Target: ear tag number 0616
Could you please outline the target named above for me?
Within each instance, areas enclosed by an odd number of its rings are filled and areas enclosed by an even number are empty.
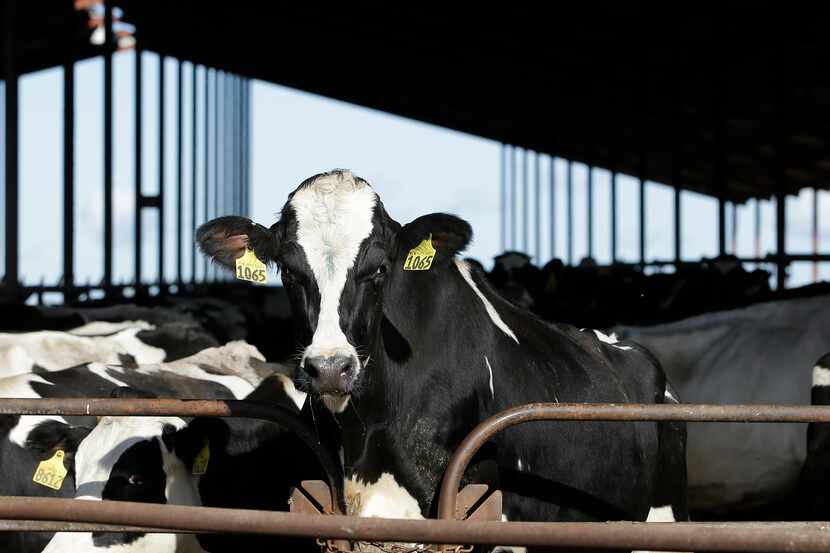
[[[55,490],[60,490],[64,480],[68,472],[64,465],[64,460],[65,452],[62,450],[57,450],[51,458],[40,462],[37,467],[32,479],[36,483]]]
[[[240,280],[244,280],[260,284],[267,284],[267,274],[266,265],[258,259],[252,249],[246,249],[245,254],[241,257],[236,259],[236,278]]]
[[[430,233],[425,240],[409,251],[403,269],[405,270],[415,271],[430,270],[436,251],[432,244],[432,236]]]

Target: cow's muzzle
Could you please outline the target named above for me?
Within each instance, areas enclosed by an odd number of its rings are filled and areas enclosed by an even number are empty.
[[[302,367],[311,379],[313,388],[321,395],[344,395],[349,394],[357,371],[357,360],[351,356],[343,355],[334,355],[332,356],[323,356],[307,357]]]

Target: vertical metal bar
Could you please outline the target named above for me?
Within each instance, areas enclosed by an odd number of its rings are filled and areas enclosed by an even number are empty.
[[[134,175],[135,217],[134,226],[135,230],[134,245],[134,262],[135,272],[134,279],[136,286],[142,282],[142,242],[143,234],[141,201],[142,203],[143,153],[143,75],[142,52],[140,47],[137,43],[135,48],[134,107],[135,120],[134,127]]]
[[[761,256],[761,203],[760,199],[755,199],[754,214],[754,257],[758,260]]]
[[[784,258],[786,251],[786,244],[785,240],[786,234],[786,195],[783,188],[783,182],[778,183],[779,189],[775,192],[776,204],[776,218],[777,242],[776,246],[777,262],[777,289],[782,290],[786,288],[786,270],[787,264]],[[783,178],[783,170],[782,175],[778,178]],[[777,155],[782,156],[779,152]]]
[[[593,226],[593,169],[590,165],[586,168],[588,172],[587,177],[587,225],[588,257],[593,258],[594,245]]]
[[[813,190],[812,217],[812,250],[813,255],[818,255],[819,249],[819,223],[818,204],[819,190],[816,186]],[[814,260],[813,263],[812,270],[813,282],[818,282],[818,262]]]
[[[681,262],[682,255],[681,246],[681,227],[682,223],[681,206],[681,191],[679,187],[675,185],[674,192],[674,255],[675,265],[678,266]]]
[[[535,250],[536,264],[542,265],[541,248],[541,189],[540,166],[540,155],[537,151],[535,155],[535,196],[534,209],[535,231]]]
[[[176,239],[176,268],[177,282],[180,286],[183,281],[182,275],[183,255],[182,247],[183,231],[183,204],[184,196],[183,169],[184,165],[183,154],[183,92],[182,88],[183,78],[183,68],[181,59],[178,59],[177,64],[177,219],[176,226],[177,230]]]
[[[245,160],[244,165],[245,177],[244,214],[250,217],[251,203],[251,159],[250,155],[251,137],[251,103],[250,80],[246,78],[245,83],[244,103],[245,102],[244,124],[245,132],[244,144],[245,152]]]
[[[165,72],[166,55],[159,55],[159,68],[158,85],[159,107],[158,114],[159,118],[158,129],[159,140],[158,157],[158,284],[165,282],[164,262],[165,258],[165,241],[164,237],[165,221],[165,156],[166,150],[165,141],[166,129]]]
[[[556,195],[555,162],[555,158],[551,155],[549,166],[549,185],[550,189],[549,204],[550,217],[549,221],[550,227],[549,231],[550,237],[550,258],[553,259],[556,257]]]
[[[16,2],[6,1],[4,8],[4,27],[3,31],[5,92],[4,107],[5,129],[5,150],[4,154],[5,172],[5,285],[13,290],[17,287],[19,278],[18,253],[19,244],[18,207],[18,124],[19,120],[18,103],[18,82],[16,52],[16,36],[15,13]]]
[[[67,25],[66,57],[63,68],[63,184],[63,279],[64,303],[70,303],[74,298],[74,182],[74,132],[75,128],[74,111],[75,86],[74,81],[74,29],[71,25]],[[74,16],[74,3],[66,1],[68,15]]]
[[[203,206],[203,221],[207,223],[210,219],[209,213],[210,169],[210,142],[209,138],[210,132],[210,76],[211,70],[205,66],[204,75],[204,159],[204,173],[203,177],[204,181]],[[208,261],[207,256],[202,256],[203,276],[204,281],[208,281]]]
[[[725,255],[726,251],[726,203],[724,199],[723,183],[719,179],[718,188],[719,186],[718,209],[718,251],[721,256]]]
[[[243,111],[242,107],[243,103],[243,78],[240,76],[237,81],[237,103],[236,110],[237,132],[237,184],[236,188],[237,192],[237,206],[234,214],[242,214],[242,193],[243,187],[242,183],[243,175],[243,167],[242,163],[243,157],[243,128],[242,117]]]
[[[618,215],[617,210],[617,176],[616,172],[612,170],[611,173],[611,180],[610,184],[611,188],[611,226],[611,260],[612,264],[617,263],[617,219]]]
[[[191,283],[196,283],[196,260],[197,256],[195,236],[197,226],[197,119],[198,115],[197,102],[198,98],[197,91],[197,69],[196,64],[194,61],[191,66],[191,84],[192,88],[191,93],[191,110],[192,114],[191,119],[191,203],[191,226],[190,231],[191,241]]]
[[[501,143],[500,160],[500,243],[500,252],[506,251],[507,206],[507,155],[507,144]]]
[[[645,153],[641,154],[641,163],[639,179],[639,253],[640,263],[643,264],[646,262],[646,190],[645,167]]]
[[[223,184],[219,170],[220,154],[220,135],[221,131],[220,126],[220,104],[222,96],[220,94],[220,83],[224,78],[224,73],[220,71],[214,71],[214,98],[213,105],[214,109],[213,118],[213,160],[214,166],[213,183],[212,213],[214,217],[220,216],[219,207],[219,190]]]
[[[517,149],[514,145],[511,149],[511,196],[510,201],[511,205],[510,228],[510,240],[509,249],[516,249],[516,218],[517,204],[516,200],[517,192],[517,158]]]
[[[567,256],[568,264],[572,266],[574,261],[573,254],[573,175],[574,165],[572,161],[568,160],[567,173],[567,189],[567,205],[566,224]]]
[[[104,20],[105,30],[104,71],[104,126],[103,131],[104,165],[103,169],[104,173],[104,269],[103,284],[106,289],[112,284],[113,252],[113,115],[113,81],[112,62],[114,39],[112,31],[112,0],[104,0],[105,14]]]
[[[737,255],[737,240],[738,218],[738,207],[735,202],[731,202],[731,206],[732,208],[731,212],[732,216],[731,221],[731,254]]]
[[[523,252],[530,253],[529,242],[529,159],[530,153],[528,149],[523,149],[523,210],[522,208],[523,215],[522,228]]]

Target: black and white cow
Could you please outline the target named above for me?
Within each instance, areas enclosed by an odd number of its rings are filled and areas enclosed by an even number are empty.
[[[656,356],[684,401],[692,403],[732,404],[787,404],[802,405],[810,403],[811,367],[830,347],[830,295],[756,304],[738,309],[700,315],[677,322],[646,327],[614,327],[614,333],[641,344]],[[805,423],[755,424],[695,423],[689,427],[687,451],[690,507],[706,520],[716,516],[779,520],[787,517],[789,497],[796,487],[806,455]]]
[[[307,179],[290,195],[279,222],[267,228],[242,217],[223,217],[201,226],[197,236],[203,251],[228,268],[250,247],[262,261],[278,263],[292,304],[303,350],[298,380],[321,398],[343,427],[347,504],[352,515],[411,518],[434,515],[436,492],[448,458],[463,437],[481,420],[507,407],[534,402],[664,402],[666,382],[658,363],[642,348],[593,331],[582,332],[568,326],[547,324],[497,296],[478,272],[456,257],[472,239],[470,225],[454,216],[439,214],[424,216],[403,227],[390,218],[372,187],[347,171],[334,171]],[[683,466],[682,436],[671,436],[671,427],[651,423],[539,422],[510,429],[492,440],[468,474],[468,479],[491,482],[505,492],[505,515],[517,520],[645,520],[656,498],[662,457]],[[409,251],[423,243],[436,251],[417,271],[403,270]],[[660,452],[661,438],[682,448],[672,456]],[[682,507],[684,488],[678,484],[671,498]]]
[[[157,327],[143,321],[104,322],[96,321],[68,331],[39,331],[23,333],[0,333],[0,378],[41,370],[46,371],[60,370],[87,362],[143,364],[149,364],[180,359],[219,344],[214,338],[195,323],[174,322]]]
[[[231,342],[225,346],[207,349],[187,358],[171,363],[124,366],[90,363],[58,371],[24,374],[0,380],[0,397],[29,398],[109,397],[113,387],[139,387],[164,398],[240,399],[248,395],[261,383],[281,367],[266,363],[256,348],[243,342]],[[0,495],[72,497],[73,493],[73,467],[77,442],[95,425],[95,417],[57,416],[20,416],[0,415]],[[64,465],[70,471],[62,486],[56,491],[33,482],[33,475],[40,461],[51,458],[58,449],[65,451]],[[0,551],[39,551],[48,539],[44,534],[0,533]],[[306,397],[289,386],[286,391],[294,401],[302,402]]]
[[[105,417],[78,445],[74,456],[75,494],[79,500],[114,500],[286,511],[290,488],[307,479],[326,479],[326,470],[340,471],[336,459],[320,446],[313,450],[293,432],[270,422],[246,419],[195,418],[189,422],[173,417]],[[237,551],[248,553],[283,551],[320,551],[315,540],[215,534],[198,536],[183,534],[57,533],[43,553],[189,553]],[[305,399],[287,376],[276,374],[264,380],[247,398],[279,405],[298,415]],[[194,462],[206,447],[209,454],[203,474],[194,474]],[[147,396],[124,387],[120,397]],[[320,459],[325,458],[327,469],[321,468]]]
[[[811,520],[828,520],[830,516],[830,423],[809,423],[807,433],[807,454],[800,478],[798,493],[796,498],[801,511],[800,519]],[[830,406],[830,354],[826,354],[817,361],[812,371],[811,404],[819,406]]]

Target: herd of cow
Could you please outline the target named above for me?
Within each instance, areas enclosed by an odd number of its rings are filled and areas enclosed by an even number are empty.
[[[278,266],[291,307],[294,356],[280,364],[227,328],[246,324],[206,314],[218,304],[205,300],[183,309],[130,307],[42,309],[25,332],[0,333],[0,398],[131,397],[250,399],[288,408],[320,438],[315,448],[276,424],[248,419],[121,417],[0,416],[0,494],[285,510],[290,488],[305,479],[326,479],[321,458],[339,467],[345,512],[357,516],[407,518],[434,517],[440,480],[452,451],[479,421],[510,406],[534,402],[735,403],[809,403],[830,404],[830,356],[816,363],[830,348],[830,295],[756,304],[657,326],[606,328],[604,332],[547,322],[500,296],[478,268],[458,257],[473,237],[468,223],[449,214],[428,214],[403,226],[390,217],[373,188],[350,172],[338,170],[308,178],[289,197],[278,222],[267,228],[242,217],[221,217],[201,226],[196,236],[203,253],[231,270],[248,249],[262,262]],[[755,518],[763,512],[778,519],[827,519],[829,504],[830,431],[819,425],[703,425],[674,423],[538,422],[512,428],[494,438],[475,458],[464,479],[488,484],[504,492],[504,517],[509,520],[684,520],[690,517]],[[0,532],[0,552],[162,552],[319,550],[314,540],[228,535]]]

